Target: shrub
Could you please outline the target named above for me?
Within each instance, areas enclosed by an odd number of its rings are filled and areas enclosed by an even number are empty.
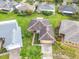
[[[52,15],[52,11],[42,11],[42,15],[43,14],[47,16]]]
[[[8,51],[4,48],[3,48],[1,49],[0,50],[0,54],[3,53],[7,52]]]
[[[26,13],[28,15],[32,15],[33,11],[31,10],[27,10]]]

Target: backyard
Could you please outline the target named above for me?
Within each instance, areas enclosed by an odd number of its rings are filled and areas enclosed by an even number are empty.
[[[32,33],[30,33],[27,31],[28,26],[31,20],[37,17],[42,17],[48,19],[49,21],[52,25],[55,28],[59,26],[61,20],[67,19],[70,18],[69,16],[64,16],[60,14],[52,15],[51,16],[46,16],[42,14],[35,13],[31,15],[26,15],[26,16],[19,16],[17,14],[14,14],[14,13],[3,14],[3,13],[0,13],[0,21],[4,21],[4,20],[13,20],[13,19],[16,19],[18,22],[20,27],[21,26],[22,29],[23,46],[21,50],[20,54],[22,56],[22,59],[24,59],[24,57],[29,57],[30,59],[40,59],[42,54],[41,54],[41,50],[40,50],[41,47],[38,47],[38,46],[32,46],[31,42],[32,43]],[[71,59],[73,58],[74,59],[75,58],[74,51],[76,50],[74,49],[73,48],[71,49],[71,48],[68,48],[68,47],[66,48],[65,46],[62,46],[60,44],[58,44],[64,50],[63,54],[68,54],[68,56],[70,56],[71,57]],[[55,53],[57,52],[57,53],[61,51],[61,49],[58,48],[56,45],[53,46],[53,49],[54,49]],[[5,55],[4,58],[1,57],[0,58],[1,59],[1,58],[4,59],[6,58],[7,59],[7,57]],[[40,57],[38,58],[38,57]],[[64,47],[65,47],[65,48]],[[74,57],[74,58],[73,58]],[[78,58],[77,59],[78,59]]]

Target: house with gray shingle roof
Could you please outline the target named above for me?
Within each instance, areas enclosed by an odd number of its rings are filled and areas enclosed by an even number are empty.
[[[63,6],[59,6],[59,12],[63,14],[75,14],[77,12],[76,8],[72,5],[61,5]]]
[[[39,40],[41,44],[53,44],[55,42],[54,33],[54,32],[51,25],[50,24],[48,20],[42,18],[39,18],[35,19],[30,22],[30,27],[29,25],[28,31],[32,32],[33,34],[34,32],[33,41],[34,42],[36,36],[34,35],[38,33],[39,35],[38,40]]]
[[[16,9],[15,8],[14,6],[15,6],[19,3],[13,0],[0,0],[0,8],[1,12],[11,12]]]
[[[63,20],[61,23],[59,31],[60,36],[62,34],[64,34],[63,41],[65,42],[69,42],[77,44],[79,44],[79,22],[77,21],[67,20]]]
[[[50,24],[48,21],[48,20],[41,18],[36,18],[38,19],[33,19],[30,23],[28,30],[29,31],[35,32],[33,31],[39,32],[43,26],[51,25]]]
[[[67,3],[71,4],[72,3],[78,3],[79,1],[79,0],[63,0],[63,5],[67,5]]]
[[[37,8],[37,12],[39,13],[43,11],[51,11],[54,15],[55,13],[55,5],[54,4],[42,3],[40,4],[39,4]]]
[[[72,0],[73,3],[78,3],[79,1],[79,0]]]
[[[55,43],[54,33],[51,25],[47,25],[49,26],[45,26],[40,30],[39,37],[40,43],[46,44],[47,43],[51,43],[51,44]]]

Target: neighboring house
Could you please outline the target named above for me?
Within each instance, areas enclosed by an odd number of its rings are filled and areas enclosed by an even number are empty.
[[[40,4],[39,4],[37,8],[37,12],[39,13],[43,11],[51,11],[54,15],[55,13],[55,5],[54,4],[42,3]]]
[[[23,12],[28,11],[28,10],[34,12],[35,10],[35,6],[33,5],[31,5],[27,3],[19,3],[19,4],[14,7],[19,11],[17,12],[21,12],[19,13]]]
[[[6,48],[7,51],[10,53],[10,59],[17,59],[17,57],[19,57],[19,56],[15,57],[15,54],[14,54],[16,52],[16,53],[19,52],[21,47],[22,47],[22,35],[21,35],[21,29],[18,24],[18,25],[16,20],[10,20],[10,21],[2,21],[2,22],[0,22],[0,37],[4,38],[5,40],[3,47]],[[19,49],[18,52],[17,49]],[[12,58],[14,56],[15,58]],[[13,53],[13,51],[15,52]],[[15,50],[15,51],[14,50]],[[19,54],[19,53],[18,53]],[[13,55],[13,56],[12,55]]]
[[[77,11],[75,7],[71,5],[61,5],[63,6],[59,6],[59,12],[63,14],[75,14]]]
[[[0,1],[0,10],[4,12],[11,12],[15,9],[13,7],[15,3],[12,1],[13,2],[7,1]]]
[[[61,23],[59,31],[59,34],[64,37],[61,38],[63,38],[62,41],[65,42],[69,42],[77,44],[79,44],[79,22],[77,21],[67,20],[63,20]]]
[[[41,18],[35,18],[37,19],[33,19],[30,23],[28,30],[28,31],[35,32],[40,32],[41,28],[44,26],[50,25],[50,22],[49,24],[48,20]]]
[[[50,44],[51,42],[51,44],[55,43],[54,32],[51,25],[47,25],[49,26],[45,26],[40,30],[39,37],[40,43],[45,44]]]
[[[79,0],[63,0],[63,5],[67,5],[69,2],[69,4],[74,3],[78,3],[79,1]]]
[[[73,3],[78,3],[79,1],[79,0],[72,0]]]
[[[35,34],[39,34],[38,40],[39,40],[41,44],[53,44],[55,42],[54,33],[51,26],[50,27],[50,22],[49,24],[48,20],[42,18],[39,18],[32,20],[28,29],[28,31],[32,32],[34,34],[33,39],[33,43],[35,39]]]

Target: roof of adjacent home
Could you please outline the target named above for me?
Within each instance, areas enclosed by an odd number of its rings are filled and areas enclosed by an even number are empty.
[[[63,34],[70,33],[71,31],[73,32],[78,30],[79,28],[78,23],[79,25],[79,22],[70,20],[63,20],[61,23],[59,32]],[[76,28],[76,29],[75,30],[75,28]],[[73,29],[74,30],[72,30],[72,29]]]
[[[5,49],[10,50],[22,47],[22,40],[21,35],[22,37],[21,33],[21,29],[18,25],[16,20],[12,20],[8,21],[1,21],[0,24],[0,37],[6,38],[5,39],[4,48],[7,48]]]
[[[0,9],[3,10],[11,10],[12,7],[13,9],[13,5],[12,4],[5,1],[0,1]]]
[[[48,20],[41,18],[36,18],[38,19],[33,19],[30,23],[28,30],[32,30],[36,31],[39,30],[44,26],[50,25],[50,22],[49,24]]]
[[[72,0],[72,2],[77,3],[79,1],[77,0]]]
[[[33,10],[34,11],[35,10],[34,6],[27,3],[18,3],[20,4],[16,5],[16,9],[24,11],[29,10]]]
[[[59,33],[61,34],[65,34],[64,40],[66,41],[70,41],[75,43],[79,43],[79,22],[77,21],[67,20],[63,20],[61,23]]]
[[[13,0],[4,0],[6,1],[0,0],[0,10],[13,11],[14,7],[14,6],[18,4],[19,3]]]
[[[37,9],[43,11],[51,11],[55,10],[55,5],[53,4],[52,4],[43,3],[39,4]]]
[[[64,5],[59,7],[59,11],[63,13],[71,13],[72,14],[76,12],[76,9],[71,5]]]
[[[54,30],[53,30],[51,25],[46,26],[42,27],[42,29],[40,31],[39,36],[39,40],[55,40],[54,35]]]

